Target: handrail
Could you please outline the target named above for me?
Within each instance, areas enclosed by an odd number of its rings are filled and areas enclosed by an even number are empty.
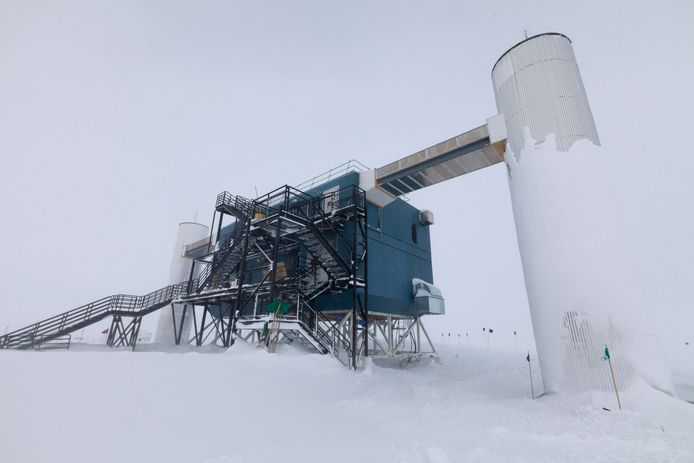
[[[102,319],[110,315],[118,315],[139,316],[144,315],[184,295],[188,295],[190,282],[187,281],[168,286],[141,296],[118,294],[103,298],[6,334],[0,337],[0,348],[16,348],[31,347]]]
[[[215,252],[213,259],[203,270],[198,277],[198,283],[196,286],[196,291],[200,291],[206,286],[209,281],[227,262],[229,257],[234,251],[238,242],[243,235],[243,230],[245,227],[237,224],[233,231],[225,238],[220,249]]]
[[[245,215],[244,220],[249,220],[252,218],[253,206],[254,202],[253,201],[238,195],[234,195],[224,190],[223,192],[219,193],[216,200],[215,208],[217,209],[221,206],[225,206],[237,209]]]
[[[362,172],[371,170],[366,166],[357,160],[353,159],[344,163],[303,182],[295,187],[301,190],[310,189],[326,182],[331,179],[345,174],[351,172]]]
[[[336,191],[324,194],[313,199],[309,205],[308,210],[305,209],[306,204],[296,204],[289,212],[296,216],[300,213],[300,217],[307,219],[316,226],[320,226],[328,230],[337,237],[337,249],[334,249],[338,256],[343,255],[340,251],[340,244],[351,254],[351,245],[335,227],[332,220],[329,220],[329,216],[335,212],[345,208],[355,206],[360,209],[365,209],[365,193],[362,189],[355,185],[350,185]],[[331,198],[333,207],[327,213],[322,206]],[[350,260],[355,256],[350,256]],[[349,273],[349,269],[345,270]]]
[[[328,319],[320,312],[316,310],[305,300],[303,300],[297,317],[302,324],[326,350],[330,351],[343,365],[349,367],[351,358],[351,341],[339,330],[335,324]],[[327,325],[331,327],[326,330],[322,325]]]

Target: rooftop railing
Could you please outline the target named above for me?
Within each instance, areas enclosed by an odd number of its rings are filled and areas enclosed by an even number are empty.
[[[341,176],[350,172],[364,172],[370,170],[367,166],[356,160],[353,159],[346,162],[312,178],[296,186],[297,189],[302,190],[309,190],[318,186],[330,180]]]

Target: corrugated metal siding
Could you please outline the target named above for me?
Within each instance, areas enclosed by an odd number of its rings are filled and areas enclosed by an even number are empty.
[[[380,214],[376,206],[369,204],[368,217],[369,221],[369,312],[405,316],[420,315],[414,303],[412,289],[412,278],[419,278],[428,282],[433,282],[430,234],[429,227],[419,221],[419,210],[404,201],[398,199],[381,209]],[[342,293],[325,293],[317,298],[315,305],[321,311],[338,311],[347,310],[352,305],[352,295],[350,290]],[[411,227],[414,223],[417,229],[417,243],[412,242]],[[345,236],[347,240],[351,239],[350,226],[345,229]]]
[[[533,138],[539,142],[544,141],[548,134],[555,133],[559,151],[568,151],[575,141],[585,138],[600,146],[600,141],[570,40],[564,36],[557,34],[546,34],[531,38],[517,45],[500,58],[492,71],[492,76],[498,111],[504,113],[508,130],[510,147],[513,153],[518,155],[523,147],[523,128],[528,127]]]

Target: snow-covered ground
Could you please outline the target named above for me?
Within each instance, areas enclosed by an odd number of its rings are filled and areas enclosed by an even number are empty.
[[[0,462],[155,462],[218,463],[286,461],[291,462],[559,462],[563,461],[694,462],[694,405],[641,386],[623,393],[624,411],[604,411],[617,408],[613,395],[549,395],[531,401],[525,356],[451,345],[440,346],[442,361],[405,369],[379,367],[370,363],[362,372],[353,373],[328,356],[310,355],[292,346],[282,346],[275,356],[240,341],[228,351],[172,353],[87,350],[44,352],[0,351]]]

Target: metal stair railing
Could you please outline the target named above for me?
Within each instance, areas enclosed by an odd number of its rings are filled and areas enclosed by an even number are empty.
[[[307,190],[318,186],[326,182],[331,179],[336,178],[350,172],[364,172],[370,169],[360,162],[354,159],[353,159],[314,177],[296,186],[296,188],[303,190]]]
[[[215,206],[216,210],[229,213],[246,222],[252,218],[254,201],[237,195],[233,195],[226,191],[225,191],[218,194]]]
[[[309,253],[327,273],[333,276],[336,280],[342,278],[349,276],[349,268],[346,263],[342,260],[334,249],[330,252],[328,248],[331,245],[325,237],[320,241],[316,236],[318,231],[311,229],[312,225],[308,224],[307,229],[295,234],[296,239],[305,247]]]
[[[352,355],[351,342],[344,334],[340,332],[336,325],[321,313],[313,308],[308,302],[302,301],[297,317],[299,322],[307,333],[314,337],[314,339],[345,366],[350,368]],[[329,326],[326,330],[325,326]]]
[[[262,214],[259,218],[263,223],[270,224],[270,218],[279,215],[286,215],[290,220],[302,224],[318,242],[315,247],[320,246],[328,253],[331,265],[323,267],[334,274],[337,279],[350,276],[351,268],[348,262],[356,259],[351,254],[351,246],[333,222],[337,212],[353,207],[362,210],[365,206],[364,192],[355,184],[335,191],[318,196],[310,195],[298,189],[288,186],[281,187],[255,199],[251,200],[224,191],[217,196],[216,209],[236,216],[246,223],[253,218],[254,213]],[[336,237],[335,247],[324,236],[326,232]],[[331,204],[330,212],[325,210],[324,204]],[[199,281],[205,281],[208,275],[204,275]],[[328,256],[315,255],[323,260]],[[349,254],[346,260],[342,254]],[[337,265],[341,269],[336,273]],[[212,273],[211,269],[206,273]]]
[[[232,256],[238,248],[237,246],[243,236],[244,228],[241,224],[237,224],[232,233],[223,239],[222,243],[217,251],[213,255],[213,260],[203,270],[198,277],[198,283],[196,286],[196,291],[199,292],[203,290],[210,280],[222,270],[228,267],[228,263],[230,256]]]
[[[323,265],[325,270],[334,273],[337,265],[341,270],[336,278],[344,278],[350,275],[350,266],[340,254],[339,250],[334,249],[322,232],[327,231],[333,232],[337,239],[343,241],[343,246],[348,249],[346,241],[332,225],[328,219],[330,215],[323,212],[322,203],[327,196],[312,196],[298,189],[288,186],[284,186],[263,195],[250,202],[225,192],[218,194],[218,204],[234,204],[229,207],[246,207],[252,212],[260,215],[252,222],[259,228],[269,227],[279,217],[285,216],[288,220],[304,227],[303,233],[306,241],[315,238],[318,242],[314,244],[313,255],[321,260],[330,259],[330,265]],[[318,247],[325,250],[330,256],[322,256],[316,253]],[[296,238],[302,238],[302,232],[298,232]],[[320,229],[314,222],[321,222]],[[342,193],[348,189],[341,189]]]
[[[31,348],[95,323],[111,315],[138,317],[146,315],[168,304],[179,297],[188,293],[189,281],[167,286],[143,296],[137,296],[120,294],[106,297],[9,333],[0,337],[0,348],[19,349]]]
[[[351,271],[350,267],[342,256],[342,250],[349,255],[347,261],[352,261],[356,257],[352,255],[352,246],[344,237],[340,230],[335,226],[334,217],[338,217],[335,213],[348,208],[365,209],[365,198],[364,193],[357,185],[352,185],[293,205],[286,211],[295,217],[307,221],[307,227],[325,249],[329,253],[348,277]],[[325,231],[336,237],[335,247],[327,241],[323,235]],[[330,211],[326,211],[323,206],[328,203],[332,205]]]
[[[37,346],[37,350],[69,350],[71,343],[71,335],[69,334],[67,335],[61,336],[50,340],[38,345]]]
[[[318,280],[317,275],[318,268],[322,268],[320,264],[317,260],[313,260],[308,263],[298,268],[295,278],[298,284],[298,289],[305,300],[310,301],[317,297],[330,287],[331,283],[329,279],[324,279]]]

